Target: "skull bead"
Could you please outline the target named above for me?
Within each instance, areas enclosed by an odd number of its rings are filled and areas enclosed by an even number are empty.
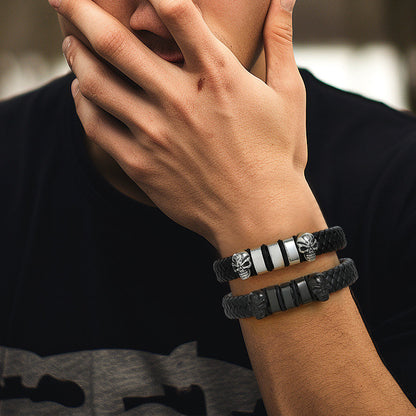
[[[309,233],[304,233],[298,237],[297,240],[297,244],[299,252],[302,253],[307,261],[314,261],[316,258],[316,254],[318,247],[318,242],[313,234]]]
[[[241,279],[245,280],[251,276],[251,268],[252,264],[251,261],[250,256],[248,253],[244,251],[244,252],[235,253],[232,257],[232,267],[235,273],[237,273]]]
[[[329,298],[329,285],[325,277],[322,273],[317,273],[309,279],[309,287],[314,298],[319,301],[327,301]]]

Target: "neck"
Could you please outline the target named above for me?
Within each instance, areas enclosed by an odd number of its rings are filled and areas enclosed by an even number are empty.
[[[89,155],[96,168],[103,177],[114,187],[120,192],[137,201],[146,205],[155,206],[151,200],[125,172],[121,168],[115,160],[106,152],[100,147],[84,136],[84,141]],[[263,49],[250,71],[254,75],[264,81],[265,81],[266,73],[264,50]]]

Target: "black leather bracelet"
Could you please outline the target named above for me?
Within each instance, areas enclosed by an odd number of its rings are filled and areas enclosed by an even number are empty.
[[[264,245],[254,250],[246,249],[248,250],[233,255],[229,257],[216,260],[213,265],[214,271],[219,282],[226,282],[238,278],[245,280],[250,277],[269,271],[282,268],[305,261],[314,261],[317,255],[334,251],[340,250],[346,247],[347,243],[345,234],[342,228],[338,226],[335,226],[327,229],[312,233],[301,233],[285,240],[278,240],[277,244]]]
[[[225,314],[229,319],[236,319],[254,317],[261,319],[276,312],[283,311],[314,301],[325,301],[329,299],[329,294],[351,285],[358,279],[358,272],[352,259],[348,258],[342,258],[339,265],[327,271],[310,274],[290,281],[282,284],[268,287],[254,291],[246,295],[234,296],[230,293],[224,296],[222,302]]]

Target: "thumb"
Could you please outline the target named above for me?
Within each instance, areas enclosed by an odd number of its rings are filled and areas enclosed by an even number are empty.
[[[279,90],[279,85],[289,81],[299,74],[294,57],[293,46],[293,36],[292,13],[296,0],[271,0],[263,31],[263,36],[266,64],[266,83],[275,90]]]

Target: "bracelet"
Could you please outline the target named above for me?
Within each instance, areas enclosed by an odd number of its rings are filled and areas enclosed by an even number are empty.
[[[230,293],[224,296],[222,302],[225,314],[229,319],[236,319],[254,317],[261,319],[276,312],[283,311],[314,301],[327,301],[329,298],[329,294],[348,286],[354,283],[358,278],[358,272],[352,259],[348,258],[342,258],[339,265],[324,272],[313,273],[290,281],[282,284],[268,287],[254,291],[246,295],[234,296]]]
[[[238,278],[245,280],[253,276],[269,271],[282,268],[305,261],[314,261],[317,255],[343,249],[347,244],[345,233],[341,227],[337,226],[313,233],[301,233],[285,240],[278,240],[276,244],[265,245],[253,250],[247,249],[242,252],[236,253],[229,257],[216,260],[213,265],[214,271],[219,282],[226,282]]]

